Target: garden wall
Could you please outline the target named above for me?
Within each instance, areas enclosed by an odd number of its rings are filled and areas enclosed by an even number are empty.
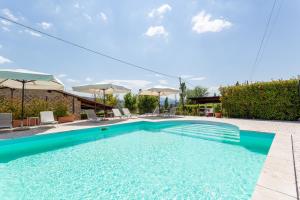
[[[25,103],[28,103],[34,99],[39,99],[51,102],[52,101],[63,101],[67,103],[69,113],[73,113],[73,97],[60,92],[55,91],[41,90],[26,90],[25,93]],[[22,91],[18,89],[17,89],[4,88],[0,89],[0,98],[13,99],[21,99],[21,93]],[[80,101],[76,98],[74,98],[74,114],[76,114],[76,116],[80,116],[81,108],[81,101]]]

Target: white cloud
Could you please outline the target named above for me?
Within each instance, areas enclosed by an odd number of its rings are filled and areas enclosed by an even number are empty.
[[[224,19],[211,19],[211,15],[206,13],[205,11],[202,11],[192,18],[192,23],[193,25],[192,30],[200,34],[200,33],[211,32],[219,32],[226,28],[230,28],[232,25],[232,23]]]
[[[7,27],[2,27],[3,31],[9,32],[11,30]]]
[[[41,26],[44,30],[46,30],[52,27],[52,23],[46,22],[42,22],[37,25]]]
[[[110,83],[120,85],[122,85],[131,89],[142,89],[146,88],[150,83],[151,85],[151,82],[146,80],[105,80],[100,82],[101,83]]]
[[[168,81],[166,80],[159,80],[157,81],[161,84],[165,84],[163,85],[168,84]]]
[[[181,78],[186,80],[193,81],[201,81],[206,79],[206,77],[201,76],[197,77],[193,75],[182,75]]]
[[[62,78],[67,77],[67,75],[65,74],[58,74],[57,77]]]
[[[102,12],[101,11],[98,15],[103,22],[107,22],[108,19],[106,14]]]
[[[0,43],[0,49],[3,47]]]
[[[83,16],[90,22],[92,22],[92,18],[89,14],[85,13],[83,13]]]
[[[164,26],[150,26],[146,32],[145,35],[149,37],[161,36],[166,37],[168,36],[168,32],[165,30]]]
[[[5,8],[1,10],[1,13],[6,17],[14,21],[18,21],[18,18],[12,14],[12,12],[7,8]]]
[[[3,25],[7,25],[7,26],[11,25],[11,22],[5,20],[1,20],[1,22]]]
[[[41,37],[41,34],[38,33],[27,29],[26,28],[25,32],[35,37]]]
[[[180,77],[184,79],[188,79],[194,76],[192,75],[183,75]]]
[[[149,14],[148,12],[148,17],[152,18],[157,17],[162,19],[163,18],[165,13],[172,10],[172,7],[168,4],[164,4],[159,7],[155,9],[153,9]]]
[[[55,13],[59,13],[61,10],[61,8],[58,4],[55,8]]]
[[[65,80],[68,82],[71,83],[80,83],[80,81],[73,79],[69,78]]]
[[[194,81],[201,81],[206,79],[206,77],[192,77],[194,78],[190,78],[189,80]]]
[[[89,77],[87,77],[86,76],[85,81],[89,82],[93,81],[93,79]]]
[[[177,90],[177,86],[173,87],[172,86],[170,87],[171,86],[161,85],[155,85],[152,87],[159,88],[174,88],[175,89],[176,88]]]
[[[215,95],[220,95],[219,88],[219,86],[211,86],[213,87],[209,87],[208,90],[209,94],[212,95],[217,94]]]
[[[0,56],[0,64],[10,63],[13,62],[9,59],[2,56]]]
[[[77,1],[74,5],[75,8],[80,8],[80,6],[78,2]]]

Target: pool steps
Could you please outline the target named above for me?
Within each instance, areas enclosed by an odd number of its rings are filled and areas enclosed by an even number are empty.
[[[219,141],[228,142],[239,143],[240,141],[240,134],[238,129],[229,129],[229,128],[212,125],[211,125],[196,124],[187,126],[185,125],[179,126],[163,129],[164,132],[168,133],[172,133],[174,134],[187,136],[196,137],[204,139],[215,140]]]

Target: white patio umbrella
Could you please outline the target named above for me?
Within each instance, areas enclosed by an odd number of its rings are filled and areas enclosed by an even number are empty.
[[[160,107],[160,96],[168,96],[174,94],[178,94],[179,92],[179,90],[174,88],[168,87],[155,87],[148,89],[140,92],[139,94],[141,95],[145,95],[158,96],[159,100],[159,109]]]
[[[22,108],[21,115],[22,121],[24,118],[24,101],[25,89],[30,89],[51,90],[62,90],[64,89],[64,85],[57,79],[52,75],[38,72],[31,71],[24,69],[0,69],[0,87],[7,87],[17,89],[22,89]]]
[[[113,84],[109,83],[99,83],[97,84],[85,85],[72,87],[73,90],[77,92],[87,93],[97,95],[95,94],[100,94],[102,91],[104,98],[104,104],[105,106],[105,94],[109,94],[126,93],[131,91],[131,90],[123,86]],[[104,106],[104,112],[106,112],[106,107]]]

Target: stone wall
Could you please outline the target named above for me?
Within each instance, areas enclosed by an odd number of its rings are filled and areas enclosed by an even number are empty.
[[[50,102],[53,101],[66,101],[68,105],[69,111],[69,113],[73,113],[73,108],[74,110],[74,114],[78,117],[80,116],[81,108],[81,101],[79,101],[77,97],[74,97],[65,93],[62,93],[57,91],[37,90],[25,90],[25,99],[24,97],[25,102],[28,102],[33,99],[36,98],[42,99]],[[0,97],[4,97],[8,99],[11,98],[21,98],[22,91],[18,89],[17,89],[3,88],[5,89],[0,89]],[[73,106],[73,100],[74,102],[74,109]]]

